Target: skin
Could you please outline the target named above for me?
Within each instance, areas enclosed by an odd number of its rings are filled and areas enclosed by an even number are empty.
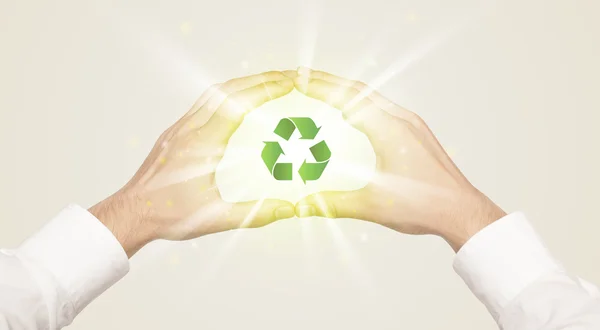
[[[211,87],[183,117],[161,135],[147,158],[132,179],[122,189],[88,210],[112,231],[130,257],[151,241],[159,239],[184,240],[238,228],[260,227],[285,218],[318,216],[332,218],[353,218],[374,222],[403,233],[439,235],[457,252],[468,239],[483,228],[506,214],[468,181],[445,152],[425,123],[417,115],[394,104],[364,84],[319,71],[302,68],[297,71],[274,71],[232,80]],[[283,200],[268,199],[259,201],[232,204],[222,200],[215,182],[215,172],[229,139],[243,120],[245,114],[271,100],[288,94],[295,88],[309,97],[325,102],[341,111],[345,119],[368,137],[378,157],[376,174],[364,188],[354,191],[328,191],[307,196],[295,205]]]
[[[229,139],[242,122],[245,114],[267,102],[285,95],[294,90],[294,71],[285,73],[274,71],[232,80],[213,86],[201,96],[194,106],[179,120],[161,135],[150,153],[133,178],[122,189],[88,210],[112,231],[130,258],[145,245],[156,239],[185,240],[237,228],[260,227],[281,219],[295,216],[294,205],[286,201],[270,199],[260,201],[231,204],[222,200],[215,179],[215,172]]]
[[[296,88],[307,96],[324,102],[341,111],[345,120],[368,137],[377,156],[377,171],[371,181],[363,189],[352,191],[335,191],[321,192],[308,196],[296,204],[296,213],[299,217],[318,216],[333,218],[354,218],[374,222],[406,234],[431,234],[444,238],[456,252],[467,240],[483,228],[507,214],[471,184],[452,161],[423,120],[417,115],[391,102],[363,83],[349,80],[324,72],[301,68],[298,76],[294,79]]]

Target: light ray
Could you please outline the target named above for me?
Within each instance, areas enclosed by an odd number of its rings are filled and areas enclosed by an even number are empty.
[[[210,280],[214,279],[214,278],[226,259],[230,256],[231,252],[235,247],[240,237],[245,230],[246,229],[237,229],[231,233],[230,237],[226,239],[220,247],[215,251],[214,256],[211,261],[204,266],[205,270],[202,277],[205,280]],[[248,221],[245,218],[244,221]]]
[[[204,279],[208,279],[212,280],[224,262],[229,256],[231,252],[236,246],[240,236],[245,232],[245,229],[238,229],[233,232],[230,236],[223,244],[219,249],[215,256],[210,263],[206,266],[206,270],[203,276]],[[242,227],[245,225],[249,225],[264,202],[266,197],[262,196],[253,207],[249,213],[245,218],[242,223]]]
[[[180,224],[173,230],[176,232],[181,232],[182,230],[186,230],[190,232],[194,231],[201,227],[205,227],[209,225],[209,223],[213,222],[220,217],[223,213],[227,211],[227,204],[220,201],[214,201],[204,205],[198,209],[191,215],[187,218],[180,222]]]
[[[265,197],[262,197],[255,203],[250,211],[243,220],[241,224],[240,225],[241,228],[249,228],[252,223],[256,215],[262,206],[265,200]]]
[[[362,76],[372,65],[371,61],[373,61],[382,50],[383,41],[387,31],[393,31],[392,23],[388,23],[384,22],[379,30],[380,31],[373,36],[368,36],[369,43],[364,49],[366,50],[356,66],[355,66],[353,70],[347,77],[357,77],[354,79],[360,79]]]
[[[351,108],[370,95],[373,91],[378,89],[396,76],[404,72],[413,65],[418,62],[453,38],[459,32],[464,30],[482,17],[492,8],[495,1],[488,1],[479,9],[477,14],[471,16],[463,21],[449,27],[445,26],[442,30],[423,39],[404,55],[390,65],[377,77],[368,83],[369,87],[362,91],[347,104],[347,108]]]
[[[304,259],[305,271],[310,275],[312,275],[316,269],[315,266],[314,260],[316,257],[316,253],[314,245],[313,233],[313,229],[310,221],[313,218],[302,218],[304,219],[299,219],[302,233],[302,240],[304,249]]]
[[[370,82],[368,84],[369,88],[366,88],[356,96],[347,104],[347,108],[351,108],[370,95],[374,90],[378,89],[394,77],[400,74],[412,65],[423,58],[445,42],[450,39],[450,37],[457,29],[449,29],[443,31],[437,35],[428,38],[421,42],[404,56],[400,58],[386,68],[380,75]]]
[[[375,288],[372,280],[365,270],[352,247],[348,242],[346,238],[336,222],[335,219],[327,218],[325,220],[331,233],[336,246],[336,250],[341,257],[344,263],[350,270],[351,274],[355,281],[359,283],[368,294],[373,294]],[[315,196],[319,207],[323,213],[328,214],[332,212],[328,207],[326,202],[321,194],[317,193]]]
[[[318,35],[318,13],[316,4],[316,0],[306,0],[299,2],[302,7],[300,10],[298,26],[302,29],[299,37],[300,41],[299,50],[300,51],[298,64],[302,66],[312,67],[314,58]]]
[[[215,81],[205,68],[201,67],[198,61],[192,57],[182,46],[172,41],[163,33],[149,29],[153,25],[149,22],[143,21],[141,16],[136,13],[132,13],[124,11],[113,11],[104,13],[113,20],[121,38],[128,43],[137,42],[145,51],[146,56],[155,62],[154,68],[162,68],[161,73],[170,75],[165,81],[175,81],[180,82],[177,89],[186,88],[190,88],[190,93],[198,93],[212,85]],[[136,17],[138,21],[131,21],[131,17]]]
[[[195,162],[182,168],[175,170],[171,170],[164,176],[157,180],[155,176],[149,178],[147,184],[148,189],[155,190],[163,188],[167,186],[176,184],[213,174],[219,171],[227,171],[233,168],[236,168],[243,164],[246,158],[241,156],[234,162],[222,162],[222,157],[224,154],[224,148],[214,148],[209,150],[216,150],[213,152],[197,151],[187,153],[179,159],[175,158],[175,161],[186,161],[186,158],[195,158],[201,156],[206,156],[210,154],[215,155],[214,157],[207,157],[204,163]],[[239,155],[247,154],[249,158],[254,155],[255,149],[239,147],[237,148],[231,148],[230,152]],[[165,159],[165,163],[171,160]]]

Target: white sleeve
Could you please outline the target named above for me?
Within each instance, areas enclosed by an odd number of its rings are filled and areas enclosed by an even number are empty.
[[[22,330],[59,329],[70,324],[76,315],[95,298],[124,276],[129,271],[129,262],[125,252],[111,232],[91,214],[86,210],[76,205],[70,205],[39,231],[15,250],[0,250],[0,330]]]
[[[485,228],[471,238],[457,254],[454,264],[455,269],[478,299],[484,304],[502,329],[507,330],[537,329],[542,330],[548,329],[557,330],[562,329],[577,330],[600,329],[600,295],[598,289],[593,285],[569,274],[562,267],[550,254],[530,224],[522,213],[517,212],[508,215]]]

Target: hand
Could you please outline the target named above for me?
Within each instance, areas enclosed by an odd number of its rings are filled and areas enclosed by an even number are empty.
[[[204,93],[188,113],[162,134],[142,166],[131,180],[118,192],[89,210],[112,231],[130,257],[148,242],[156,239],[185,240],[212,233],[243,227],[257,227],[266,225],[280,219],[294,217],[294,205],[286,201],[265,199],[260,201],[231,204],[222,200],[215,182],[215,171],[230,137],[241,123],[247,112],[271,100],[285,95],[294,89],[293,80],[281,72],[268,72],[262,74],[236,79],[214,86]]]
[[[303,217],[314,215],[333,218],[356,218],[374,222],[407,234],[432,234],[441,236],[457,251],[473,235],[487,225],[505,215],[503,211],[473,186],[469,182],[445,152],[425,123],[419,116],[389,101],[363,83],[348,80],[323,72],[301,68],[295,80],[296,88],[309,97],[320,100],[340,110],[347,122],[364,133],[369,139],[377,156],[377,172],[369,184],[360,190],[345,192],[322,192],[308,196],[296,204],[296,215]]]

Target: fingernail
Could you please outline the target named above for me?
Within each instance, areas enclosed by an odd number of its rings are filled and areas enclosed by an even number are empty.
[[[293,81],[295,82],[295,86],[300,92],[305,93],[306,93],[308,89],[309,77],[307,76],[299,76]]]
[[[298,75],[305,76],[309,76],[312,70],[306,67],[299,67],[297,70]]]
[[[291,218],[295,216],[295,211],[293,207],[287,206],[283,206],[285,207],[280,207],[275,210],[275,215],[276,219],[286,219]]]
[[[308,217],[315,216],[316,214],[316,208],[310,205],[304,205],[298,207],[299,212],[298,216],[301,217]]]

